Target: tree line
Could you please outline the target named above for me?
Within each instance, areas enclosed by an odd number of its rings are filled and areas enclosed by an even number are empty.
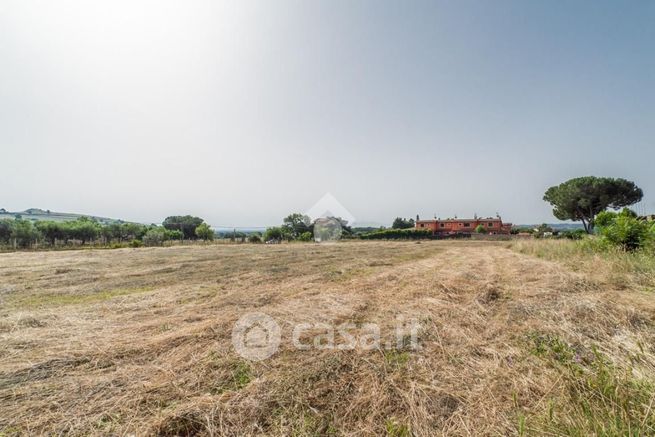
[[[348,221],[339,217],[332,217],[320,218],[313,220],[308,216],[300,213],[293,213],[285,217],[281,226],[275,226],[267,228],[263,234],[250,234],[250,242],[257,242],[261,241],[268,242],[295,241],[307,242],[312,241],[317,237],[325,240],[339,238],[351,238],[355,235],[353,229],[349,226]]]
[[[648,222],[645,217],[640,217],[627,207],[641,201],[643,197],[643,191],[634,182],[621,178],[615,178],[586,176],[568,180],[556,186],[550,187],[545,193],[543,199],[553,205],[553,215],[560,220],[582,221],[585,232],[597,238],[591,240],[597,249],[603,249],[611,247],[617,247],[627,251],[646,250],[655,251],[655,222]]]
[[[166,241],[181,240],[213,240],[214,232],[208,224],[201,218],[188,215],[167,217],[161,225],[149,225],[119,222],[107,224],[103,224],[91,218],[81,217],[73,221],[32,221],[19,218],[0,220],[0,245],[18,248],[27,248],[35,246],[48,246],[53,247],[91,244],[96,245],[112,245],[118,247],[132,246],[137,247],[144,245],[152,246],[161,245]]]
[[[560,220],[582,221],[584,231],[564,231],[559,236],[575,239],[582,239],[582,233],[599,235],[601,244],[617,246],[627,250],[635,250],[648,247],[655,249],[655,224],[644,220],[626,207],[638,202],[643,198],[643,191],[633,182],[619,178],[603,178],[589,176],[572,179],[550,188],[545,192],[543,199],[553,205],[553,215]],[[91,218],[83,217],[73,221],[30,221],[17,217],[13,220],[0,220],[0,246],[9,246],[25,248],[37,245],[57,247],[61,246],[95,244],[119,246],[163,245],[166,241],[183,240],[214,240],[215,231],[201,218],[189,215],[167,217],[160,225],[117,222],[104,225]],[[394,219],[391,229],[379,228],[352,228],[345,219],[337,217],[322,218],[312,221],[308,216],[294,212],[283,219],[281,225],[267,228],[264,233],[238,234],[242,241],[257,242],[308,241],[341,238],[384,239],[417,239],[436,238],[429,230],[414,230],[415,220],[398,217]],[[530,232],[538,238],[556,233],[545,224]],[[481,233],[485,230],[481,228],[475,230]],[[514,228],[513,233],[521,231]],[[236,231],[230,237],[235,238]]]

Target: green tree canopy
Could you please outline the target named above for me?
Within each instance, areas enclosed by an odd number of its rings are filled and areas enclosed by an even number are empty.
[[[307,216],[299,213],[293,213],[283,219],[283,223],[282,228],[284,233],[289,236],[293,239],[297,239],[306,232],[310,232],[311,219]]]
[[[27,247],[36,242],[40,238],[40,234],[38,230],[34,227],[31,221],[20,219],[22,220],[15,220],[12,225],[11,239],[15,240],[18,246],[23,247]]]
[[[393,222],[392,225],[392,229],[406,229],[413,228],[415,225],[414,219],[410,218],[409,219],[405,219],[400,217],[396,217]]]
[[[65,239],[67,234],[65,225],[61,223],[52,221],[38,221],[35,225],[49,244],[53,245],[57,239]]]
[[[96,239],[100,233],[100,225],[96,221],[86,217],[81,217],[74,221],[66,223],[67,230],[71,238],[81,240],[83,244],[89,241],[92,241]]]
[[[166,229],[173,230],[178,230],[182,232],[185,239],[195,239],[197,236],[195,232],[196,228],[201,225],[205,221],[201,218],[188,215],[183,216],[170,216],[166,218],[162,224]]]
[[[205,223],[201,223],[195,230],[195,235],[199,238],[206,241],[209,240],[213,240],[214,238],[214,231]]]
[[[4,219],[0,221],[0,242],[4,243],[8,242],[11,236],[12,232],[13,226],[12,227],[13,222],[12,220]]]
[[[282,228],[280,227],[269,227],[271,228],[267,228],[265,232],[263,237],[264,241],[278,240],[278,241],[283,239],[284,237],[284,232]]]
[[[642,190],[633,182],[619,178],[602,178],[589,176],[571,179],[557,186],[550,187],[542,198],[553,206],[553,215],[560,220],[567,220],[582,221],[585,230],[589,233],[593,232],[596,215],[609,208],[616,209],[631,205],[641,200],[643,196]]]
[[[148,246],[157,246],[162,245],[165,240],[166,242],[166,229],[162,227],[153,227],[147,231],[143,237],[143,243]]]

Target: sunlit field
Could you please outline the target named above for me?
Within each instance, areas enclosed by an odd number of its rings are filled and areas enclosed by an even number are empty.
[[[419,242],[343,242],[335,244],[215,244],[158,248],[0,253],[0,435],[358,435],[423,436],[442,435],[634,435],[655,433],[654,399],[655,363],[655,310],[652,269],[627,266],[621,257],[599,259],[574,250],[571,242],[423,241]],[[232,328],[239,318],[250,312],[266,313],[281,326],[281,345],[275,354],[263,361],[249,361],[238,354],[232,343]],[[370,322],[380,327],[381,347],[348,349],[311,347],[300,351],[292,342],[292,328],[302,322],[316,327],[304,331],[304,345],[320,334],[318,325],[352,323],[355,337]],[[417,319],[419,348],[383,346],[393,342],[398,319]]]

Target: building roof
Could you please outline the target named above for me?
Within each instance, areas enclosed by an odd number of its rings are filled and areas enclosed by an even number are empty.
[[[468,219],[460,218],[437,219],[426,219],[418,220],[417,223],[426,222],[424,223],[433,222],[465,222],[488,221],[498,221],[502,222],[502,219],[498,218],[493,218],[487,217],[489,218],[466,218]]]

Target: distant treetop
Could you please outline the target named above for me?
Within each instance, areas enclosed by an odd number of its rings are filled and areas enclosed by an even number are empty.
[[[196,228],[201,225],[205,221],[201,218],[189,215],[184,216],[170,216],[165,219],[162,224],[166,229],[173,230],[178,230],[182,232],[185,239],[197,239]]]
[[[620,178],[614,178],[587,176],[572,179],[550,188],[545,192],[543,199],[553,205],[553,213],[556,218],[564,220],[582,221],[585,230],[589,233],[593,232],[596,215],[609,208],[618,209],[631,205],[640,201],[643,196],[643,191],[633,182]]]

